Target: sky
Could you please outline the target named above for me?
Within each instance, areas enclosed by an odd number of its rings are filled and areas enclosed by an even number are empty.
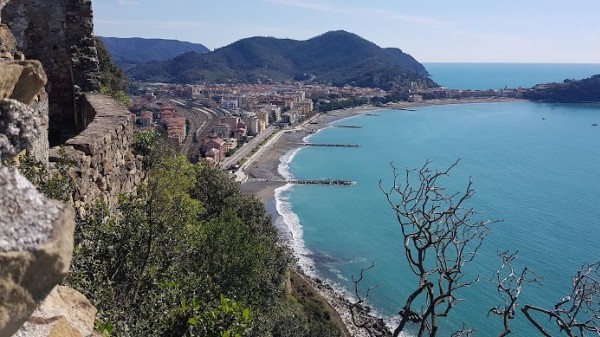
[[[600,0],[505,0],[501,1],[475,0],[410,0],[148,0],[93,0],[95,33],[101,36],[175,39],[203,44],[211,50],[225,46],[243,38],[254,36],[267,36],[305,40],[332,30],[344,30],[354,33],[383,47],[396,47],[411,55],[421,62],[516,62],[539,63],[600,63]]]

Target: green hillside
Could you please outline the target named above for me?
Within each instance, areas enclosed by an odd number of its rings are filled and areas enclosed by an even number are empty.
[[[202,82],[225,83],[238,82],[249,83],[283,81],[292,79],[334,84],[339,86],[347,84],[355,86],[389,88],[401,86],[406,87],[413,82],[420,86],[437,86],[428,78],[428,74],[423,66],[412,57],[398,49],[384,49],[354,34],[343,31],[332,31],[305,41],[264,37],[246,38],[212,52],[203,54],[189,52],[167,61],[146,63],[130,70],[129,74],[134,80],[185,83],[197,83]]]

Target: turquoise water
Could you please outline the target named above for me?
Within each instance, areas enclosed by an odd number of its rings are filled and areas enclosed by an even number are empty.
[[[503,220],[486,240],[475,262],[466,268],[470,276],[481,275],[481,282],[458,294],[464,299],[444,322],[444,337],[464,323],[478,330],[477,336],[496,336],[500,330],[501,319],[486,317],[488,310],[499,303],[493,285],[486,281],[500,265],[496,250],[519,250],[516,266],[527,265],[543,278],[542,287],[530,286],[524,290],[522,302],[543,305],[553,304],[567,294],[571,276],[582,264],[600,259],[600,206],[600,127],[593,127],[592,123],[600,123],[600,105],[556,105],[529,103],[491,103],[421,107],[416,112],[387,110],[378,111],[379,116],[359,116],[336,123],[360,125],[361,129],[327,128],[312,136],[309,141],[319,143],[357,143],[360,148],[330,148],[310,147],[295,151],[282,158],[281,172],[302,179],[349,179],[357,182],[356,186],[287,186],[276,191],[277,209],[282,216],[277,223],[284,228],[301,265],[310,273],[329,280],[342,289],[350,289],[352,276],[374,261],[377,267],[368,272],[364,286],[377,285],[369,302],[379,314],[389,317],[397,312],[408,290],[413,289],[417,281],[406,267],[400,229],[379,185],[390,186],[392,175],[390,161],[400,168],[418,168],[428,159],[433,161],[433,167],[443,169],[460,157],[460,163],[445,182],[451,192],[463,189],[471,175],[476,193],[469,205],[484,213],[485,218]],[[518,336],[531,336],[533,329],[519,316],[512,325]]]
[[[561,82],[566,79],[582,79],[600,73],[600,64],[544,64],[522,63],[423,63],[433,80],[441,86],[453,89],[476,89],[481,90],[523,87],[531,87],[537,84],[552,82]]]

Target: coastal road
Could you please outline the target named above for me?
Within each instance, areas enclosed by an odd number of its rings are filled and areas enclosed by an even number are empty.
[[[227,157],[221,164],[222,168],[226,168],[238,163],[242,159],[249,155],[255,148],[259,147],[261,143],[273,134],[277,129],[276,127],[270,126],[263,132],[254,137],[251,141],[247,143],[236,151],[231,157]]]

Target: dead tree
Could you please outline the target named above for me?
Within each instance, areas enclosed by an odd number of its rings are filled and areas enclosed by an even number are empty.
[[[439,318],[446,317],[458,300],[454,292],[475,282],[478,278],[467,278],[463,272],[464,266],[473,260],[484,239],[490,230],[489,226],[498,221],[485,221],[474,219],[476,212],[465,204],[474,195],[470,178],[465,189],[461,192],[449,193],[440,180],[449,176],[449,172],[458,164],[458,160],[444,171],[430,170],[431,161],[427,161],[420,170],[406,169],[405,174],[400,174],[393,164],[393,186],[389,189],[384,188],[380,181],[380,187],[396,215],[403,237],[402,243],[410,269],[418,278],[415,289],[409,293],[399,313],[400,321],[392,334],[397,337],[411,322],[418,325],[418,336],[436,336],[438,332]],[[411,182],[414,176],[416,183]],[[463,327],[464,332],[470,331]]]
[[[524,305],[521,310],[527,318],[543,336],[550,337],[554,335],[547,330],[551,328],[541,323],[541,319],[548,320],[556,325],[560,331],[570,337],[600,336],[600,275],[599,271],[600,267],[600,261],[589,265],[584,265],[573,278],[571,291],[569,295],[565,296],[550,309],[531,305]]]
[[[518,300],[523,288],[526,284],[533,283],[539,284],[537,277],[529,268],[525,267],[519,272],[516,272],[512,263],[517,256],[518,252],[512,253],[506,251],[497,253],[502,260],[502,265],[489,280],[493,282],[500,296],[504,303],[489,310],[488,314],[494,314],[502,317],[503,321],[503,330],[498,337],[504,337],[511,333],[510,323],[515,317],[518,304]]]

